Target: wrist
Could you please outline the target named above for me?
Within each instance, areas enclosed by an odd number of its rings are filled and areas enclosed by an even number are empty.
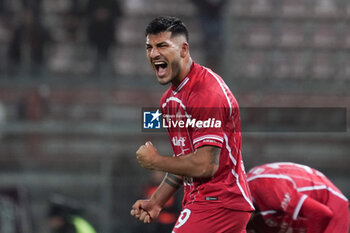
[[[158,152],[155,157],[154,155],[153,163],[152,164],[152,168],[155,170],[163,171],[162,162],[164,156],[160,155]]]
[[[153,194],[149,200],[150,204],[156,209],[161,210],[163,207],[165,203],[163,204],[162,205],[161,200],[158,199],[157,195],[154,194],[154,196]]]

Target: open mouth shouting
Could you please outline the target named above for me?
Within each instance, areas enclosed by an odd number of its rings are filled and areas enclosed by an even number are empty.
[[[164,61],[157,61],[153,62],[153,63],[156,73],[156,75],[160,78],[162,78],[166,76],[168,69],[167,70],[168,66],[168,63]]]

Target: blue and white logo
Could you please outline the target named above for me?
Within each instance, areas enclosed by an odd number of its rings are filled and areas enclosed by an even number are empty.
[[[163,115],[159,112],[159,109],[156,110],[158,111],[144,111],[143,114],[143,128],[146,129],[160,129],[161,127],[161,117],[159,116]]]

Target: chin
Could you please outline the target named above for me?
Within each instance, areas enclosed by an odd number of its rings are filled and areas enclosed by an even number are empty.
[[[162,78],[157,77],[158,81],[161,85],[166,85],[171,82],[171,79],[167,78],[166,77]]]

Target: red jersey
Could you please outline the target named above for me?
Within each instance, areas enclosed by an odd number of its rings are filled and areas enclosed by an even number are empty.
[[[263,222],[255,221],[256,229],[260,229],[257,232],[291,232],[306,232],[307,219],[299,215],[301,209],[306,198],[311,198],[316,201],[325,205],[333,212],[333,219],[337,218],[338,224],[342,221],[342,227],[346,228],[349,224],[348,204],[348,200],[332,182],[320,172],[307,166],[293,163],[271,163],[255,167],[247,173],[248,181],[254,203],[264,220]],[[332,224],[332,219],[325,232],[348,232],[335,227],[336,223]],[[333,230],[327,230],[332,227]],[[343,216],[344,220],[340,220]]]
[[[193,62],[190,72],[178,86],[172,85],[163,95],[161,99],[161,110],[167,126],[168,134],[175,156],[182,156],[193,152],[198,148],[205,145],[217,146],[221,148],[219,167],[213,178],[198,178],[184,177],[184,192],[183,207],[199,208],[206,209],[226,208],[235,210],[250,211],[254,210],[251,200],[250,192],[247,184],[241,152],[241,129],[239,108],[235,98],[225,83],[219,76],[209,69],[199,65]]]

